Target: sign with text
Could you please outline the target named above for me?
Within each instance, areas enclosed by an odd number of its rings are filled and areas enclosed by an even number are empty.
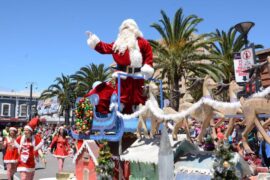
[[[240,83],[243,82],[247,82],[249,79],[249,73],[247,72],[242,72],[244,71],[250,68],[251,68],[254,63],[254,57],[253,48],[249,48],[244,50],[239,53],[235,53],[234,56],[234,66],[235,78],[236,82]]]

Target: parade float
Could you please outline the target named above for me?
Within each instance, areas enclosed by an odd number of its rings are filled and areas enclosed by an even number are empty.
[[[229,137],[237,120],[245,127],[242,134],[241,145],[246,152],[252,153],[248,140],[248,135],[255,126],[263,139],[270,144],[270,139],[264,128],[269,124],[270,120],[262,122],[258,119],[270,117],[269,100],[266,96],[270,93],[270,87],[266,87],[244,99],[239,100],[238,93],[244,89],[235,80],[226,85],[222,83],[217,83],[208,75],[203,78],[197,78],[195,82],[201,82],[203,95],[196,103],[183,98],[178,111],[168,107],[163,108],[163,89],[161,80],[152,78],[153,72],[152,52],[149,43],[143,38],[134,20],[129,19],[123,22],[119,30],[119,35],[115,43],[109,44],[102,42],[95,34],[88,32],[88,45],[93,49],[102,54],[112,54],[117,66],[111,77],[116,78],[115,87],[108,82],[97,82],[93,84],[93,89],[83,97],[77,99],[76,120],[76,129],[71,132],[72,137],[77,140],[82,140],[83,144],[75,156],[77,178],[82,177],[89,178],[86,172],[90,172],[92,179],[110,179],[114,177],[128,179],[141,179],[145,178],[156,179],[177,179],[197,177],[204,179],[209,179],[231,173],[230,177],[239,179],[249,177],[262,167],[257,166],[251,167],[237,152],[233,153],[228,148],[225,154],[220,153],[225,146],[218,146]],[[136,119],[136,130],[137,140],[128,147],[121,147],[125,142],[126,123]],[[215,99],[212,91],[220,86],[229,87],[230,102],[223,102]],[[117,152],[114,157],[107,151],[115,151],[115,147],[110,150],[101,145],[98,152],[97,145],[105,141],[109,142],[106,146],[113,142],[118,143]],[[190,125],[191,120],[202,126],[198,135],[192,139],[190,133]],[[125,31],[130,28],[133,30],[134,41],[122,42],[128,37],[121,39],[121,33],[124,32],[131,36]],[[227,121],[225,138],[220,136],[218,128]],[[211,142],[216,152],[210,151],[204,146]],[[185,129],[185,134],[179,135],[179,128]],[[269,65],[269,59],[260,66]],[[106,172],[102,170],[105,165],[109,165]],[[128,43],[133,43],[138,42],[130,48]],[[105,159],[97,162],[101,157]],[[113,165],[116,170],[112,172]]]

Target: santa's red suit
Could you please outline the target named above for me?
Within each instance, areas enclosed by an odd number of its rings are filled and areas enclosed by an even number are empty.
[[[25,135],[22,135],[17,138],[15,142],[15,145],[18,149],[20,155],[18,161],[17,171],[20,172],[34,172],[35,170],[35,155],[36,151],[42,147],[43,143],[42,139],[38,136],[34,136],[34,135],[27,139]]]
[[[4,141],[4,143],[6,146],[6,152],[4,158],[4,163],[17,163],[19,154],[18,155],[18,150],[15,146],[15,140],[17,139],[13,138],[9,137],[11,136],[7,136]]]
[[[51,144],[50,147],[51,149],[53,145],[56,144],[56,149],[54,151],[53,155],[58,158],[64,158],[68,157],[70,151],[70,147],[68,141],[68,139],[61,136],[56,135],[53,139]]]
[[[113,93],[116,93],[116,91],[111,84],[107,82],[103,82],[95,87],[87,93],[84,97],[88,97],[92,95],[93,94],[97,94],[99,97],[99,102],[97,106],[96,105],[97,111],[98,112],[104,114],[106,114],[110,112],[109,108],[110,104],[110,99]]]
[[[153,64],[153,56],[152,49],[148,41],[142,37],[142,36],[135,21],[130,19],[124,21],[120,27],[119,35],[123,31],[130,29],[131,32],[135,31],[136,42],[126,48],[124,52],[118,52],[121,51],[121,46],[117,42],[118,50],[114,46],[117,41],[109,44],[101,41],[95,34],[89,33],[89,37],[87,42],[90,47],[94,49],[98,52],[102,54],[112,54],[113,57],[117,65],[117,69],[122,73],[125,73],[139,75],[145,77],[146,79],[151,77],[154,73]],[[125,107],[124,112],[129,113],[132,111],[130,106],[135,105],[144,104],[146,99],[143,95],[144,79],[134,79],[129,77],[127,78],[121,78],[121,103],[123,103]],[[113,73],[113,77],[117,77],[117,73]],[[115,88],[118,88],[117,83]]]

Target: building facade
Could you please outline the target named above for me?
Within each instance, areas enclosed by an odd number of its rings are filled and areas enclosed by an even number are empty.
[[[1,125],[8,123],[21,122],[25,122],[29,119],[29,115],[30,107],[33,109],[31,110],[32,114],[37,111],[36,110],[36,109],[39,96],[38,94],[33,94],[32,97],[32,101],[30,106],[30,94],[26,92],[20,92],[0,91],[0,121]]]

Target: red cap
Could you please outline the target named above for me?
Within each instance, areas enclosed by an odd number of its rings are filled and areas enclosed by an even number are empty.
[[[27,130],[33,131],[37,126],[39,122],[39,118],[37,117],[33,118],[32,118],[24,128],[29,129]]]

